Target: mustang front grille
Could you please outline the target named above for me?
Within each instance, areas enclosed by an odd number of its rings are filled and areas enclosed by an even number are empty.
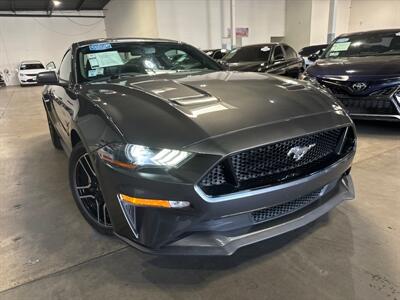
[[[320,198],[322,189],[318,190],[304,196],[298,198],[294,200],[279,205],[254,211],[250,213],[250,217],[254,223],[259,223],[269,221],[295,212],[311,204]]]
[[[355,138],[352,127],[329,130],[290,139],[267,145],[243,151],[226,157],[210,170],[200,181],[199,186],[205,193],[211,196],[216,196],[230,193],[252,188],[257,188],[276,184],[292,180],[309,175],[330,165],[350,152],[354,145]],[[301,155],[301,151],[306,152]]]

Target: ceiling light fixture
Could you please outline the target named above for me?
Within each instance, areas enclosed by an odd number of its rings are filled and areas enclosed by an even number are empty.
[[[54,0],[52,1],[54,6],[56,7],[60,6],[62,2],[58,0]]]

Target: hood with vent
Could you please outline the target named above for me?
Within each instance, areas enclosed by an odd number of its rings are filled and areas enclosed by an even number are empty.
[[[181,148],[205,139],[233,133],[248,128],[260,127],[270,123],[285,122],[305,116],[316,115],[334,110],[334,101],[328,96],[318,91],[306,83],[287,78],[264,74],[254,73],[220,72],[179,73],[149,76],[124,76],[118,79],[87,84],[83,87],[85,96],[101,108],[118,127],[128,142],[157,147]]]

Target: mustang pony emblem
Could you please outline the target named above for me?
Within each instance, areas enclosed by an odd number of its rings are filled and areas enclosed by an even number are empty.
[[[315,143],[310,145],[302,147],[298,146],[296,146],[290,149],[287,154],[289,157],[293,155],[293,159],[296,161],[298,161],[312,148],[316,145]]]

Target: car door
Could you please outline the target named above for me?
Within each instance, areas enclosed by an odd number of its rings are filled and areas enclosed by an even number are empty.
[[[266,72],[281,75],[285,75],[286,73],[286,63],[284,54],[283,49],[280,45],[276,45],[273,50]]]
[[[76,107],[78,104],[76,100],[76,95],[74,91],[74,84],[71,79],[72,65],[72,59],[71,50],[68,50],[64,56],[59,68],[58,75],[59,85],[53,86],[52,85],[50,89],[52,104],[54,108],[54,125],[56,126],[57,130],[60,135],[65,141],[69,141],[70,132],[73,115],[77,108]]]
[[[301,59],[293,48],[285,44],[282,44],[285,55],[286,65],[286,73],[285,75],[292,77],[297,78],[302,70],[303,64],[302,60]]]

